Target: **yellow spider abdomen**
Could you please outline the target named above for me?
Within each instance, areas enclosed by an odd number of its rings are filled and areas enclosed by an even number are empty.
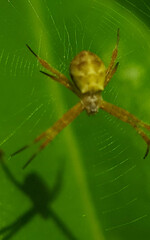
[[[82,51],[73,59],[70,65],[70,73],[71,77],[75,84],[82,93],[92,93],[104,90],[104,86],[105,76],[106,69],[104,64],[100,58],[95,54],[89,51]]]

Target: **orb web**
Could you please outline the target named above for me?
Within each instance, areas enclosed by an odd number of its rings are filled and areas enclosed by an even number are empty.
[[[128,140],[131,133],[133,138],[136,138],[132,130],[124,124],[117,119],[107,114],[103,114],[103,120],[102,124],[104,124],[94,136],[96,144],[96,153],[98,156],[91,165],[93,168],[92,172],[93,174],[92,180],[95,185],[95,191],[90,192],[92,196],[93,204],[104,230],[107,232],[123,229],[128,226],[131,226],[142,221],[149,216],[148,209],[142,208],[141,203],[141,195],[139,195],[139,189],[133,190],[137,181],[137,185],[142,177],[139,173],[139,161],[141,161],[140,154],[132,151],[136,149],[133,143],[131,147]],[[100,17],[97,28],[89,29],[88,24],[90,21],[90,15],[84,21],[81,15],[76,12],[69,24],[66,17],[62,18],[61,26],[58,25],[57,20],[50,8],[48,0],[44,0],[45,10],[47,19],[51,24],[53,33],[57,43],[51,43],[53,48],[46,49],[42,52],[42,46],[45,41],[45,31],[49,39],[51,34],[39,10],[33,1],[29,0],[27,2],[33,15],[37,18],[37,23],[39,23],[40,32],[40,36],[37,40],[38,54],[40,53],[48,59],[53,55],[56,60],[56,67],[68,76],[68,67],[71,60],[77,53],[84,49],[93,51],[100,55],[108,65],[115,42],[115,32],[122,23],[123,20],[129,24],[130,20],[124,15],[117,10],[121,5],[117,3],[118,8],[110,5],[109,10]],[[35,80],[31,86],[30,92],[31,98],[11,116],[12,122],[15,117],[21,116],[22,112],[26,115],[15,128],[9,129],[7,133],[0,141],[0,146],[2,147],[9,143],[18,132],[23,130],[24,125],[28,125],[28,121],[31,121],[33,127],[28,130],[28,134],[42,126],[41,122],[49,115],[50,122],[54,114],[68,110],[69,104],[64,100],[62,109],[55,108],[49,112],[49,108],[52,104],[60,106],[55,98],[63,99],[63,92],[59,91],[55,94],[48,92],[43,94],[43,102],[39,102],[36,90],[40,88]],[[13,79],[19,76],[22,76],[27,79],[33,78],[37,67],[40,68],[36,61],[31,61],[32,55],[23,49],[16,51],[9,52],[6,48],[2,48],[0,54],[0,63],[3,67],[3,75]],[[120,106],[121,100],[125,108],[126,105],[121,99],[120,87],[121,81],[121,70],[117,70],[119,71],[117,78],[117,73],[110,85],[104,92],[104,96],[115,104]],[[136,50],[129,47],[126,52],[122,46],[118,59],[121,62],[131,59]],[[92,10],[94,14],[101,13],[100,9],[106,7],[102,1],[93,1]],[[19,6],[16,1],[7,1],[14,10],[16,15],[18,14],[22,22],[25,22],[21,15]],[[98,44],[101,33],[108,38],[107,43],[111,42],[107,50],[105,41]],[[77,137],[76,142],[80,152],[81,158],[84,158],[84,153],[78,144],[82,144],[82,139]],[[126,45],[128,40],[122,40],[125,35],[123,32],[121,39]],[[108,36],[108,34],[111,30],[113,33],[114,40],[111,39],[112,35]],[[139,179],[134,180],[135,175],[138,174]],[[141,33],[140,27],[137,27],[137,32]],[[72,138],[76,138],[76,135],[73,131]],[[123,63],[119,68],[124,68]],[[121,32],[125,31],[122,26]],[[36,118],[32,121],[35,114]],[[140,211],[137,210],[140,205]],[[130,212],[131,210],[132,214],[126,214]],[[128,103],[127,107],[131,107]],[[148,3],[144,2],[145,6]],[[44,130],[44,126],[41,128]]]

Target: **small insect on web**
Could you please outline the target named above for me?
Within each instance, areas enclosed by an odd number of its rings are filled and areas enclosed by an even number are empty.
[[[68,125],[84,110],[90,115],[95,114],[101,109],[123,121],[131,125],[142,138],[143,138],[147,145],[147,149],[144,158],[148,155],[150,146],[150,138],[146,134],[143,129],[150,130],[150,126],[137,118],[131,114],[127,111],[117,106],[107,102],[103,100],[102,96],[102,92],[109,82],[117,70],[119,62],[115,63],[117,57],[120,32],[118,28],[117,35],[117,40],[115,48],[114,48],[109,66],[106,68],[104,64],[100,58],[95,54],[89,51],[82,51],[71,61],[70,66],[70,74],[72,81],[71,81],[64,75],[38,56],[27,44],[27,47],[30,51],[37,59],[43,67],[49,71],[50,73],[39,71],[54,80],[60,83],[70,90],[80,98],[80,101],[60,118],[53,126],[48,129],[39,136],[30,144],[26,145],[15,152],[10,156],[13,156],[19,153],[37,143],[41,141],[41,144],[36,151],[27,162],[24,166],[24,168],[36,157],[38,153],[44,149],[56,136],[60,132]]]

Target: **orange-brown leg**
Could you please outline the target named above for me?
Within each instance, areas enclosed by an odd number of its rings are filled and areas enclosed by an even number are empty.
[[[147,148],[145,154],[143,158],[145,159],[147,156],[149,152],[150,146],[150,139],[140,128],[136,128],[137,133],[140,135],[141,135],[141,136],[147,144]]]
[[[107,85],[110,81],[113,76],[117,70],[118,68],[119,63],[118,61],[112,70],[108,75],[106,75],[104,86],[105,88]]]
[[[65,86],[65,87],[69,89],[79,97],[81,96],[81,94],[78,89],[77,89],[75,85],[72,84],[74,83],[69,82],[69,83],[64,80],[65,79],[58,78],[50,74],[43,71],[40,71],[40,72],[54,80],[60,83]]]
[[[41,71],[40,72],[46,75],[56,81],[60,83],[66,87],[67,88],[74,92],[76,95],[77,93],[75,86],[69,81],[67,77],[54,68],[48,63],[44,60],[39,57],[30,47],[30,46],[26,44],[27,47],[33,55],[37,58],[41,65],[53,74],[56,76],[54,76],[45,72]]]
[[[64,76],[66,75],[61,74],[59,71],[54,68],[48,63],[44,60],[39,57],[31,48],[27,43],[26,45],[27,47],[30,51],[38,60],[42,66],[51,72],[59,78],[63,78],[66,79],[67,82],[69,80]]]
[[[115,48],[113,51],[110,64],[109,65],[109,66],[106,71],[106,77],[111,73],[115,63],[116,57],[117,59],[118,51],[118,47],[120,35],[120,31],[118,28],[117,35],[117,40]]]
[[[127,111],[121,108],[114,105],[103,100],[102,100],[100,108],[104,110],[114,116],[125,122],[130,124],[137,132],[143,138],[147,145],[147,150],[145,155],[144,157],[145,159],[149,152],[150,142],[150,138],[146,135],[142,129],[142,128],[146,128],[146,129],[150,130],[150,125],[144,123],[133,115],[131,114]]]
[[[12,156],[13,156],[28,148],[32,145],[42,140],[45,140],[39,147],[37,150],[37,152],[35,152],[24,166],[23,168],[24,168],[36,157],[38,153],[46,147],[58,134],[61,131],[75,119],[84,109],[84,108],[81,102],[80,102],[77,104],[67,112],[64,114],[62,118],[58,120],[55,124],[44,132],[33,141],[30,145],[26,145],[26,146],[20,149],[11,155]]]

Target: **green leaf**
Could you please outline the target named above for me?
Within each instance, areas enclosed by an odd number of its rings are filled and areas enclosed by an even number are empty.
[[[120,28],[119,57],[118,55],[119,67],[117,72],[102,94],[104,99],[127,110],[145,122],[150,123],[149,102],[150,87],[149,76],[150,70],[149,65],[150,39],[148,27],[150,3],[144,0],[142,7],[134,1],[99,1],[81,0],[72,1],[64,0],[52,1],[44,0],[2,1],[0,12],[0,24],[1,28],[0,43],[0,71],[1,75],[0,88],[0,107],[1,111],[0,124],[0,147],[5,153],[0,170],[0,239],[61,239],[112,240],[149,239],[150,234],[149,203],[149,155],[144,162],[143,157],[146,150],[146,145],[140,136],[127,124],[100,110],[98,114],[90,117],[84,112],[56,137],[52,143],[40,153],[26,169],[22,170],[23,165],[36,150],[36,145],[12,158],[8,157],[19,148],[29,143],[61,117],[68,110],[80,100],[67,89],[38,72],[43,69],[26,47],[26,43],[42,58],[69,78],[69,65],[74,56],[82,50],[89,50],[97,54],[108,67],[116,41],[117,29]]]

